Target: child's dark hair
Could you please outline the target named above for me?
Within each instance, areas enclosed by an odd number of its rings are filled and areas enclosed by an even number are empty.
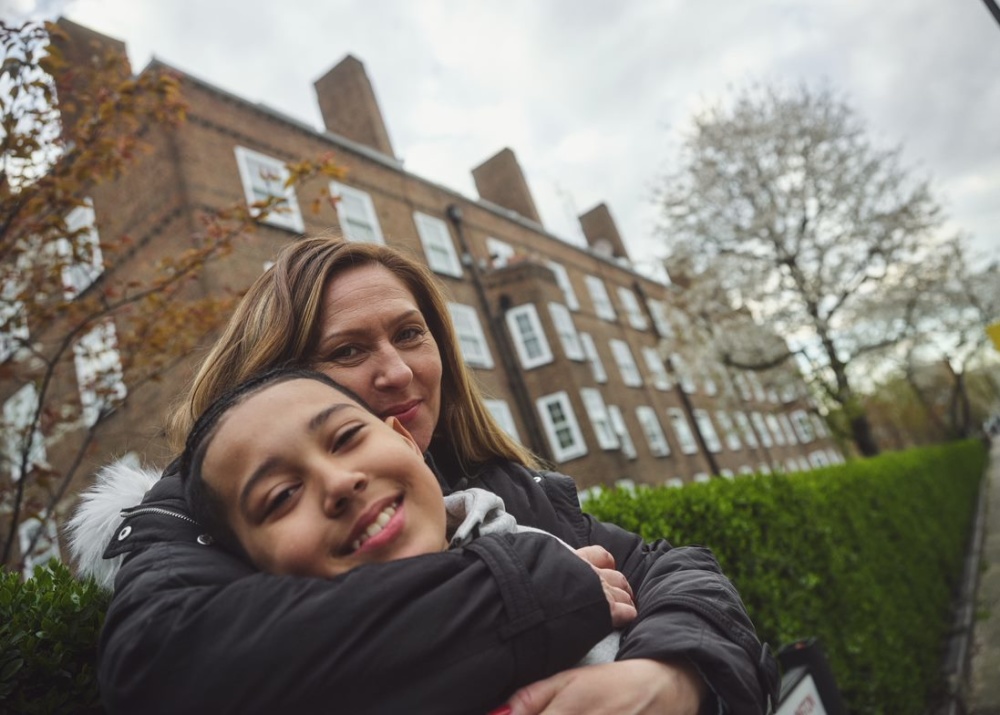
[[[187,437],[184,450],[179,461],[179,472],[184,488],[185,498],[196,521],[221,545],[247,560],[247,556],[228,521],[224,502],[219,496],[205,481],[202,474],[203,461],[221,420],[227,413],[251,396],[267,387],[296,379],[314,380],[334,388],[370,412],[371,408],[360,396],[323,373],[306,368],[296,367],[280,367],[255,375],[219,397],[198,417]]]

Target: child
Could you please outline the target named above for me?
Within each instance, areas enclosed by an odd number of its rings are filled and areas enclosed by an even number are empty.
[[[481,489],[462,490],[446,497],[412,437],[394,416],[381,421],[359,397],[321,373],[296,369],[279,369],[254,378],[221,397],[199,418],[188,437],[179,472],[186,476],[185,492],[196,519],[220,543],[239,554],[264,572],[331,579],[364,564],[391,561],[461,546],[479,536],[537,529],[520,528],[496,495]],[[620,588],[602,579],[616,629],[624,626],[636,616],[625,581]],[[617,651],[617,631],[588,654],[585,663],[611,661]]]

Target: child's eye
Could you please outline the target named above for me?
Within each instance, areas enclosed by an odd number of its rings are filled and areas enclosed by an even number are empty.
[[[364,427],[364,423],[358,423],[338,432],[333,439],[330,448],[330,452],[335,452],[348,445],[358,432]]]
[[[288,502],[302,486],[297,484],[289,486],[274,493],[265,506],[265,516],[269,516],[277,511]]]

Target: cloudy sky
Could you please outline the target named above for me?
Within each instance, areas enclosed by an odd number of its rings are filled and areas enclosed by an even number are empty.
[[[583,242],[575,217],[602,201],[608,203],[636,263],[651,262],[659,250],[652,194],[659,177],[669,170],[691,113],[750,81],[824,84],[842,93],[866,121],[875,140],[885,145],[902,145],[905,164],[931,180],[955,227],[969,233],[973,249],[1000,257],[1000,29],[981,0],[899,0],[881,3],[841,0],[443,0],[0,0],[1,16],[66,17],[125,41],[136,70],[154,57],[250,101],[259,102],[318,128],[322,127],[311,83],[349,52],[363,61],[374,85],[396,152],[410,171],[475,197],[470,169],[507,145],[517,153],[547,229],[571,242]]]

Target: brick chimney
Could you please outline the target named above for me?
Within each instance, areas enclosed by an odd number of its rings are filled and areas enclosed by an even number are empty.
[[[630,260],[615,223],[606,204],[602,202],[589,211],[579,216],[581,227],[589,246],[599,255],[609,258]]]
[[[504,149],[472,170],[473,176],[477,190],[481,198],[508,209],[539,224],[541,221],[521,168],[513,151],[508,148]]]
[[[81,107],[90,98],[98,96],[95,83],[111,86],[128,78],[132,73],[124,42],[102,34],[60,16],[55,25],[63,35],[57,33],[52,36],[53,45],[61,52],[64,63],[53,73],[58,96],[62,99],[60,109],[62,130],[67,139],[72,140],[75,127],[81,113]],[[118,72],[112,73],[107,72],[113,67]]]
[[[320,110],[327,130],[371,148],[383,154],[395,158],[388,132],[371,83],[362,62],[352,55],[348,55],[314,83]]]

